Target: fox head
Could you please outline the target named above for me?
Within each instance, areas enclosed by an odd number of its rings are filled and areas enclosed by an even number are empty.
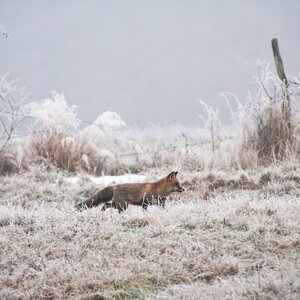
[[[180,192],[180,193],[184,191],[184,189],[180,184],[177,178],[177,170],[176,172],[172,171],[166,178],[167,182],[167,186],[169,187],[170,191],[170,193],[175,192]]]

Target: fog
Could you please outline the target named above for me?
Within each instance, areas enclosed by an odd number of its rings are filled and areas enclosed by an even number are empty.
[[[68,0],[62,1],[32,1],[0,0],[0,22],[9,33],[9,38],[1,37],[0,42],[1,55],[0,64],[1,75],[10,72],[9,79],[18,78],[30,93],[28,101],[38,101],[47,97],[50,90],[63,92],[69,104],[78,105],[79,117],[83,120],[91,121],[106,110],[116,111],[128,124],[145,124],[149,122],[167,124],[177,122],[188,124],[200,123],[199,115],[202,109],[200,99],[219,110],[222,122],[230,122],[230,114],[220,93],[226,91],[234,92],[243,102],[249,90],[255,89],[253,76],[257,75],[257,60],[273,61],[271,39],[277,36],[287,75],[298,75],[300,68],[299,52],[300,20],[300,1],[259,0],[243,1],[234,0],[222,1],[189,1],[91,1]]]

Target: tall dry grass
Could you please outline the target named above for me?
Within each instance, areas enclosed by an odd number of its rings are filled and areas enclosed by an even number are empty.
[[[60,169],[66,170],[69,172],[86,172],[96,174],[102,174],[106,169],[107,173],[111,173],[113,168],[109,169],[107,163],[111,157],[106,156],[100,149],[86,138],[80,136],[74,137],[68,137],[62,133],[52,132],[46,132],[34,136],[31,143],[32,153],[32,160],[36,163],[42,162],[45,164],[53,165]]]
[[[295,85],[287,90],[285,85],[280,80],[280,79],[271,72],[269,63],[261,63],[259,66],[259,73],[256,82],[258,87],[256,92],[253,96],[250,92],[244,105],[235,99],[239,109],[233,114],[238,131],[236,145],[237,152],[234,158],[235,162],[238,166],[243,168],[251,166],[267,165],[279,161],[283,161],[292,156],[299,157],[299,127],[300,123],[299,106],[298,102],[299,98],[299,85]],[[223,94],[229,104],[229,94]],[[295,81],[299,82],[299,78],[294,78]]]

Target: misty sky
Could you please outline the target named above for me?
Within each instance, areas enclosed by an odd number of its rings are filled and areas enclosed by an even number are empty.
[[[83,120],[93,121],[99,114],[107,110],[116,111],[127,123],[168,122],[179,121],[187,123],[201,122],[198,116],[201,112],[200,99],[218,108],[222,119],[226,122],[229,116],[224,100],[218,95],[224,91],[231,91],[244,100],[248,90],[254,88],[253,76],[257,75],[257,59],[273,61],[270,42],[273,37],[278,37],[281,52],[287,74],[296,75],[300,73],[300,1],[296,0],[239,0],[222,0],[148,1],[138,0],[134,1],[52,0],[0,0],[0,22],[10,34],[10,39],[0,38],[0,74],[10,73],[10,79],[20,78],[20,84],[25,86],[31,93],[28,101],[37,101],[48,97],[48,91],[53,90],[64,93],[68,103],[78,105],[79,117]]]

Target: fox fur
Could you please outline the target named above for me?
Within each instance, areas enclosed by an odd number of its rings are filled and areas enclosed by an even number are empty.
[[[166,198],[169,195],[174,192],[183,192],[184,190],[177,179],[177,172],[172,171],[170,174],[156,182],[150,183],[134,183],[120,184],[112,186],[109,186],[95,193],[94,195],[84,202],[80,203],[75,206],[79,209],[82,209],[94,207],[104,203],[102,208],[103,212],[107,208],[116,208],[120,212],[121,212],[127,209],[129,204],[142,206],[143,209],[147,209],[148,205],[158,205],[164,207]]]

